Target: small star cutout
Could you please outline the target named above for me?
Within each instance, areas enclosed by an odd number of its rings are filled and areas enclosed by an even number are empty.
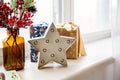
[[[75,38],[71,37],[64,36],[60,36],[59,33],[56,28],[54,24],[52,23],[48,28],[44,36],[42,37],[37,38],[29,40],[28,42],[33,46],[40,52],[40,56],[38,64],[38,68],[40,69],[41,68],[45,65],[51,61],[54,61],[64,66],[67,66],[66,55],[66,50],[75,42]]]

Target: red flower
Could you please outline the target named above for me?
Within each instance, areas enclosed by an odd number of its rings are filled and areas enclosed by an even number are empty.
[[[26,11],[23,15],[23,19],[26,19],[31,18],[31,13],[26,10]]]
[[[15,18],[12,18],[8,20],[8,24],[11,26],[14,26]]]
[[[33,17],[33,13],[28,10],[29,7],[26,8],[25,6],[28,5],[23,3],[25,3],[25,0],[15,0],[17,2],[15,3],[16,5],[13,9],[11,6],[9,2],[7,3],[2,3],[0,6],[0,27],[3,26],[1,27],[6,27],[6,26],[10,27],[14,27],[12,26],[20,28],[22,27],[31,26],[32,22],[33,23],[31,19]],[[32,3],[33,5],[34,0],[30,1],[31,0],[27,1],[27,0],[26,1],[30,3],[27,3],[31,5]]]
[[[21,27],[25,27],[24,22],[21,20],[20,19],[17,23],[17,27],[20,28]]]

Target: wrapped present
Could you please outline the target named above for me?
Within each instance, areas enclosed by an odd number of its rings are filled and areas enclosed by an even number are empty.
[[[74,44],[67,50],[66,55],[67,53],[67,58],[70,59],[76,59],[80,56],[85,56],[86,54],[85,47],[84,49],[84,44],[82,38],[80,34],[79,26],[78,26],[71,22],[67,23],[66,23],[62,25],[58,25],[57,28],[57,29],[60,34],[60,35],[65,36],[75,37],[76,40]]]
[[[48,26],[49,25],[45,22],[41,22],[38,24],[34,24],[30,29],[30,38],[34,38],[43,36]],[[31,46],[30,51],[31,62],[37,62],[38,58],[38,52],[35,48]]]

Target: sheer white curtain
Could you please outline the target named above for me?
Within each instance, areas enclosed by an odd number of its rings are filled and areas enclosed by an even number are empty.
[[[120,80],[120,0],[116,0],[116,8],[115,6],[113,10],[112,21],[112,25],[113,29],[112,27],[112,33],[113,47],[113,56],[115,60],[114,67],[114,80]]]

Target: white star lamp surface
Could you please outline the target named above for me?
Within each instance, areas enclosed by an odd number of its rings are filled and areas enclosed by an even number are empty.
[[[64,36],[60,36],[59,33],[56,28],[54,24],[52,23],[48,28],[44,36],[42,37],[37,38],[29,40],[28,42],[33,46],[40,52],[40,56],[38,62],[38,66],[39,70],[41,68],[49,62],[52,61],[54,61],[64,66],[67,66],[66,54],[66,50],[75,42],[75,38],[71,37]]]

